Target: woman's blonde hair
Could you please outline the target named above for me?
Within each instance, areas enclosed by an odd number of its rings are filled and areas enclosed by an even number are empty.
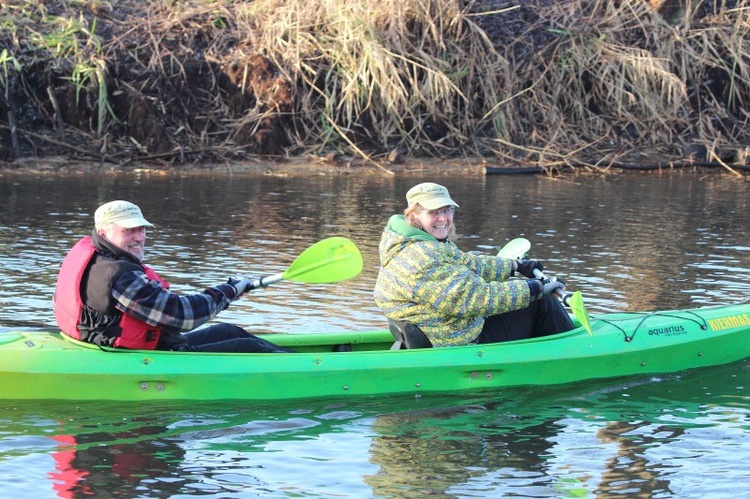
[[[424,231],[425,229],[421,225],[417,219],[415,215],[420,211],[424,209],[420,204],[416,203],[413,205],[405,209],[404,214],[406,221],[412,226],[416,228]],[[456,233],[455,223],[452,223],[448,232],[446,239],[450,241],[455,241],[461,236]]]

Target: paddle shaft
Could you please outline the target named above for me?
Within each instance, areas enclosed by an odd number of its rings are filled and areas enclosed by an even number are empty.
[[[283,280],[283,273],[278,273],[267,276],[262,277],[257,279],[253,279],[250,286],[247,290],[251,290],[259,288],[264,288],[270,285],[278,282]]]
[[[508,243],[498,252],[498,256],[514,259],[522,258],[531,248],[531,242],[524,238],[516,238]],[[555,294],[562,300],[564,304],[569,306],[568,300],[573,294],[567,294],[558,288],[555,290]],[[545,278],[544,273],[535,268],[534,275],[541,280]]]
[[[566,306],[570,307],[574,315],[585,329],[589,335],[593,337],[593,333],[588,312],[584,304],[580,291],[576,291],[575,293],[566,293],[559,288],[555,290],[555,294],[562,302]],[[534,269],[534,275],[535,277],[543,280],[545,277],[543,272],[537,269]],[[524,245],[528,244],[530,249],[530,243],[522,241]]]

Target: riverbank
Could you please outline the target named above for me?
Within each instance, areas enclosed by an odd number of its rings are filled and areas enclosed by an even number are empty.
[[[703,2],[689,9],[679,2],[603,2],[531,0],[511,5],[501,0],[482,0],[466,4],[449,0],[366,1],[354,3],[338,0],[324,8],[303,1],[277,2],[122,0],[113,3],[64,1],[49,5],[10,0],[4,3],[0,63],[0,159],[7,169],[26,168],[50,157],[49,165],[33,166],[40,171],[56,168],[57,158],[102,164],[101,170],[205,169],[277,173],[281,171],[376,172],[386,175],[451,167],[470,173],[592,171],[708,167],[736,173],[748,167],[750,132],[742,104],[750,100],[750,68],[745,50],[750,29],[750,0]]]
[[[499,175],[543,175],[551,177],[567,176],[641,174],[697,174],[726,175],[747,180],[750,166],[744,165],[729,166],[718,163],[701,163],[630,165],[616,165],[605,168],[595,168],[564,166],[549,167],[516,165],[510,166],[486,161],[482,158],[466,159],[426,159],[408,158],[395,163],[379,163],[354,159],[345,163],[323,158],[268,159],[255,158],[239,162],[174,164],[133,163],[126,166],[74,160],[62,157],[27,158],[9,163],[0,163],[0,177],[18,175],[56,176],[63,175],[125,175],[148,176],[181,175],[239,175],[281,177],[346,176],[348,175],[369,176],[429,177],[433,179],[441,177]]]
[[[480,159],[449,160],[409,158],[395,163],[387,163],[383,164],[356,159],[346,162],[339,162],[331,159],[310,157],[289,159],[252,158],[247,160],[231,162],[212,162],[173,164],[169,163],[161,164],[151,162],[131,163],[126,166],[74,160],[64,156],[39,158],[25,158],[11,162],[0,163],[0,175],[26,174],[47,175],[94,174],[179,175],[225,174],[230,175],[256,175],[282,177],[298,177],[324,175],[371,175],[375,176],[430,175],[484,175],[487,162]]]

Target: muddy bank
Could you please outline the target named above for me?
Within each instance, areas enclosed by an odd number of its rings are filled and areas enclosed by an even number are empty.
[[[720,163],[705,163],[614,165],[608,167],[566,166],[549,167],[520,165],[507,165],[489,162],[482,158],[467,159],[407,158],[397,164],[379,163],[357,159],[344,163],[305,157],[290,159],[271,159],[255,158],[243,161],[164,164],[156,164],[152,162],[132,163],[126,168],[111,164],[76,160],[63,156],[38,158],[26,158],[0,165],[0,176],[29,175],[45,176],[103,174],[110,175],[158,176],[169,175],[195,176],[210,175],[228,175],[290,177],[333,176],[404,176],[435,179],[442,177],[497,175],[542,175],[550,177],[568,176],[642,174],[670,174],[684,175],[723,174],[747,179],[750,169],[749,165],[734,165],[726,167]]]
[[[481,158],[459,160],[427,158],[407,158],[397,164],[385,162],[379,163],[357,159],[346,162],[305,157],[295,158],[265,158],[257,157],[240,161],[223,162],[207,161],[199,163],[190,162],[174,164],[159,164],[151,162],[133,162],[127,167],[97,162],[77,160],[64,156],[37,158],[25,158],[4,164],[0,163],[0,176],[24,175],[31,174],[43,176],[90,174],[165,175],[250,175],[288,177],[299,177],[325,175],[420,176],[428,175],[432,177],[462,175],[484,175],[489,164]],[[517,173],[531,173],[516,166]]]

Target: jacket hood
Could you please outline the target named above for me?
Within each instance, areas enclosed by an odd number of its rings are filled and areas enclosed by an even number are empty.
[[[392,215],[388,222],[387,227],[397,233],[405,237],[419,240],[432,241],[438,241],[435,237],[428,233],[409,224],[404,215]]]
[[[384,266],[407,244],[418,241],[439,242],[436,238],[430,234],[409,224],[406,220],[404,215],[392,215],[389,220],[380,243],[380,248],[381,264]]]

